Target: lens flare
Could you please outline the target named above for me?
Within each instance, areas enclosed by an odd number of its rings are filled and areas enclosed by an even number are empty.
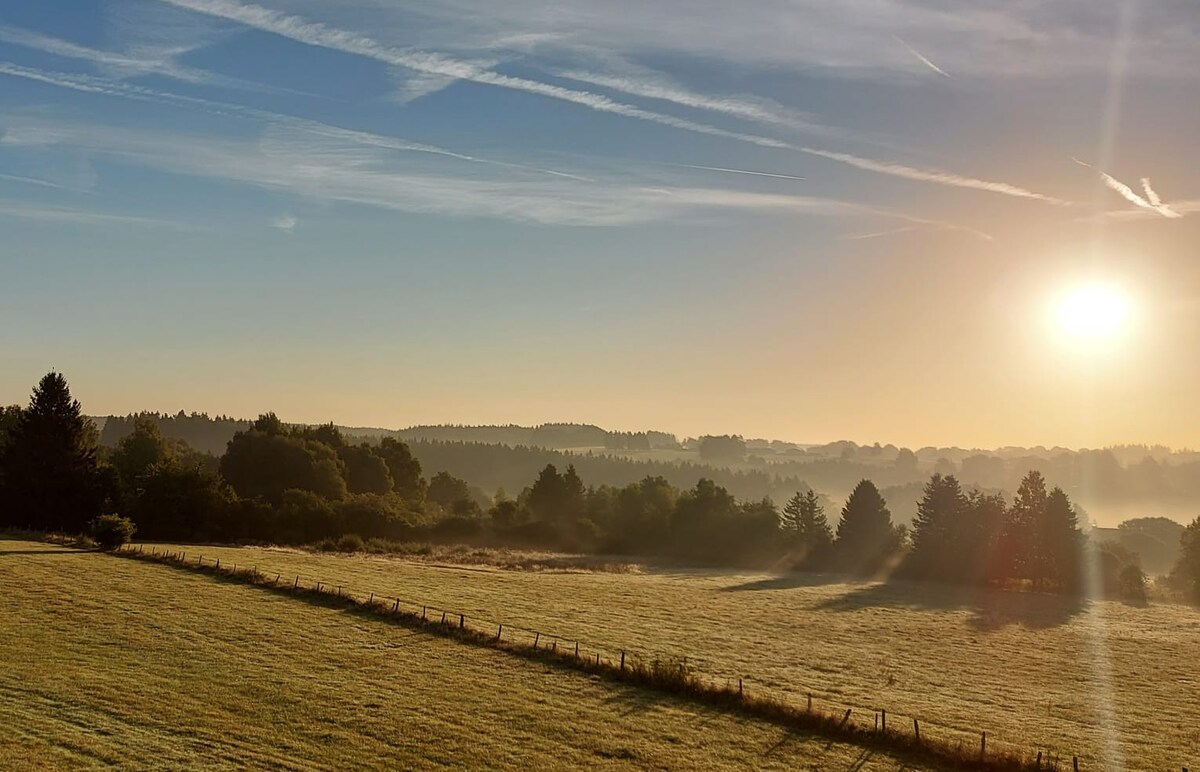
[[[1125,294],[1115,287],[1108,285],[1088,285],[1073,289],[1061,299],[1058,309],[1058,322],[1061,330],[1073,339],[1084,341],[1106,341],[1112,339],[1125,328],[1129,315],[1129,303]]]

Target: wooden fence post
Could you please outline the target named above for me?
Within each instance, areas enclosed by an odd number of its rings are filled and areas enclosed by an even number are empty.
[[[216,560],[215,566],[219,571],[220,565],[220,560],[219,556]]]
[[[575,643],[575,657],[578,658],[579,656],[579,644],[577,640]]]
[[[556,653],[557,651],[557,640],[556,640],[552,642],[552,653]]]
[[[399,599],[397,598],[393,607],[393,614],[398,613],[399,605]]]
[[[739,677],[738,682],[738,692],[740,698],[743,694],[743,681],[742,677]]]
[[[1077,756],[1073,756],[1073,768],[1074,772],[1078,772],[1079,768],[1079,762]]]
[[[368,599],[367,604],[369,605],[373,603],[373,592],[371,592]]]
[[[986,744],[987,738],[986,731],[981,733],[981,759],[985,757],[986,753]]]
[[[460,614],[460,618],[459,629],[464,629],[465,625],[465,619],[464,615]]]
[[[538,646],[540,638],[540,633],[535,633],[535,640],[533,644],[533,648],[537,650]]]
[[[498,626],[496,640],[498,643],[501,639],[502,633],[502,624]]]
[[[427,607],[423,606],[422,609],[422,617],[421,617],[423,622],[426,621],[426,611]]]
[[[299,576],[297,575],[293,585],[293,590],[294,592],[298,588]]]
[[[811,713],[812,711],[812,695],[810,691],[807,695],[807,711]]]
[[[843,726],[849,721],[852,711],[853,710],[848,708],[845,713],[841,722]]]
[[[445,625],[446,618],[446,614],[443,610],[440,623],[441,625]]]
[[[600,665],[600,655],[601,654],[597,653],[595,659],[595,663],[597,667]]]
[[[1037,755],[1036,764],[1036,768],[1040,770],[1041,769],[1042,755],[1042,751],[1039,750]]]
[[[626,652],[622,651],[620,661],[620,668],[623,672],[625,668],[625,653]]]
[[[913,719],[914,733],[915,739],[918,746],[920,743],[920,732],[918,719],[914,717]],[[1040,753],[1039,756],[1040,759]]]

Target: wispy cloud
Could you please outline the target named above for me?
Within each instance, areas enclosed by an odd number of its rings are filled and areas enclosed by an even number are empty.
[[[893,38],[902,45],[916,58],[934,72],[946,78],[952,77],[949,74],[897,35],[893,35]]]
[[[231,20],[307,44],[360,55],[393,65],[536,94],[575,103],[596,110],[773,148],[791,149],[837,161],[864,170],[924,182],[978,190],[1061,205],[1068,202],[1009,184],[978,179],[938,170],[925,170],[890,162],[881,162],[852,155],[793,145],[783,141],[756,135],[730,131],[621,103],[599,94],[567,88],[530,79],[505,75],[438,54],[394,49],[364,36],[258,6],[229,0],[159,0],[175,6]]]
[[[65,58],[87,61],[111,76],[121,78],[155,74],[192,84],[227,87],[250,90],[264,90],[264,86],[180,64],[176,59],[177,55],[187,49],[143,48],[127,53],[99,50],[25,29],[0,25],[0,41]]]
[[[74,208],[43,206],[31,204],[25,202],[0,200],[0,217],[6,217],[39,221],[85,225],[126,226],[140,226],[188,230],[198,230],[197,226],[178,221],[108,213]]]
[[[146,102],[166,104],[189,109],[199,109],[221,114],[237,116],[283,125],[318,135],[338,138],[369,146],[388,148],[393,150],[442,156],[463,161],[583,181],[589,181],[587,177],[550,169],[474,156],[423,143],[413,142],[400,138],[347,129],[292,116],[229,103],[181,95],[131,84],[88,76],[38,70],[0,61],[0,75],[23,78],[58,87],[82,92]],[[25,141],[36,142],[38,138],[32,137]]]
[[[285,214],[279,216],[272,220],[271,226],[286,233],[291,234],[299,223],[297,218],[289,214]]]
[[[67,186],[63,185],[44,179],[5,173],[0,173],[0,180],[4,180],[14,182],[33,185],[43,187],[59,189],[67,189]]]
[[[618,102],[600,94],[564,87],[527,78],[505,75],[469,62],[436,53],[391,48],[365,36],[259,6],[226,0],[159,0],[178,7],[238,22],[250,27],[282,36],[305,44],[362,56],[394,66],[405,67],[422,73],[463,80],[539,95],[581,105],[594,110],[652,122],[699,133],[739,140],[767,147],[787,147],[786,143],[771,138],[740,132],[731,131]]]

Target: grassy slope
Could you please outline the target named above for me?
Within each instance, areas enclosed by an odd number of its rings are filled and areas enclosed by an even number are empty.
[[[816,584],[803,579],[717,572],[621,574],[595,573],[534,573],[432,565],[395,559],[321,555],[279,550],[204,547],[201,552],[262,570],[347,586],[347,591],[398,596],[552,634],[641,651],[684,654],[718,680],[746,675],[749,688],[790,695],[798,703],[811,691],[820,705],[852,707],[869,722],[875,707],[887,708],[892,726],[911,725],[910,716],[920,717],[926,737],[938,733],[977,744],[979,730],[987,730],[992,747],[1008,743],[1023,750],[1045,748],[1068,757],[1078,753],[1084,766],[1173,769],[1200,763],[1200,688],[1200,611],[1164,604],[1139,608],[1113,602],[1083,604],[1063,598],[916,585]],[[1104,730],[1105,715],[1115,716],[1112,733]]]
[[[167,567],[19,541],[0,541],[0,760],[0,769],[101,765],[314,768],[390,765],[394,768],[465,767],[588,767],[900,769],[895,760],[597,680],[248,587]]]

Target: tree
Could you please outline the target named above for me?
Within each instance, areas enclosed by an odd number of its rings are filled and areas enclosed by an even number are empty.
[[[197,466],[168,461],[154,465],[141,476],[139,489],[128,505],[128,511],[144,539],[169,539],[189,541],[234,540],[243,536],[233,522],[231,508],[237,497],[227,484],[217,476]],[[283,535],[271,534],[267,538],[283,539]]]
[[[1180,555],[1171,576],[1173,581],[1182,588],[1189,599],[1195,602],[1200,602],[1200,517],[1196,517],[1187,527],[1180,538],[1181,550]]]
[[[944,580],[957,580],[951,563],[958,549],[969,548],[969,544],[961,543],[954,537],[963,535],[957,527],[965,513],[967,500],[958,481],[953,475],[945,476],[935,473],[925,486],[912,526],[912,549],[906,562],[906,567],[913,575]]]
[[[708,461],[729,462],[741,462],[746,456],[746,444],[742,436],[730,435],[721,436],[702,436],[699,441],[699,452],[701,459]]]
[[[1038,470],[1030,470],[1023,479],[1013,503],[1008,509],[998,540],[994,578],[1002,583],[1014,580],[1033,579],[1041,570],[1037,549],[1038,530],[1047,505],[1048,495],[1044,478]]]
[[[800,553],[802,563],[815,564],[826,558],[833,541],[833,535],[822,505],[815,491],[810,489],[804,493],[797,492],[789,501],[785,507],[782,522],[783,527]]]
[[[1069,498],[1061,488],[1056,487],[1049,494],[1038,525],[1036,546],[1037,556],[1034,562],[1036,569],[1032,578],[1043,587],[1047,586],[1062,592],[1077,592],[1082,586],[1082,551],[1083,539],[1075,509]]]
[[[451,475],[447,472],[443,471],[437,473],[431,478],[426,498],[431,502],[438,505],[447,511],[451,511],[457,502],[471,499],[470,487],[466,481]]]
[[[567,486],[563,476],[553,464],[547,464],[539,474],[538,478],[528,490],[525,496],[528,507],[537,520],[551,522],[562,519],[567,508],[568,498]]]
[[[0,452],[7,442],[8,435],[16,425],[19,419],[22,409],[16,405],[11,406],[0,406]]]
[[[369,445],[365,443],[358,446],[343,445],[337,449],[337,453],[344,466],[347,490],[351,493],[368,493],[382,495],[390,493],[393,488],[393,481],[386,460],[375,454]]]
[[[875,485],[869,480],[863,479],[855,487],[842,510],[838,525],[836,546],[839,559],[847,570],[861,572],[872,572],[879,568],[885,558],[899,546],[896,531],[892,523],[890,512],[885,501]]]
[[[375,452],[385,461],[392,479],[394,492],[412,503],[419,503],[425,498],[425,483],[421,476],[422,472],[421,464],[413,455],[408,445],[391,437],[384,437]]]
[[[95,542],[104,550],[113,551],[128,543],[132,538],[137,529],[133,522],[128,518],[113,514],[105,514],[92,519],[88,524],[88,529]]]
[[[80,403],[72,398],[66,379],[56,371],[43,377],[33,392],[29,407],[22,411],[10,431],[2,453],[4,517],[8,524],[20,526],[28,525],[38,529],[81,532],[88,522],[102,513],[106,499],[111,492],[97,460],[95,427],[83,416]]]
[[[109,460],[116,472],[118,479],[128,495],[133,495],[151,469],[156,466],[173,461],[175,457],[174,449],[162,434],[157,421],[148,416],[137,416],[133,432],[121,439],[112,453]]]
[[[272,413],[257,420],[254,429],[236,433],[220,463],[220,473],[243,499],[260,497],[277,504],[287,489],[307,490],[329,499],[341,499],[347,494],[344,467],[335,450],[325,443],[278,431],[278,419],[271,421]]]

